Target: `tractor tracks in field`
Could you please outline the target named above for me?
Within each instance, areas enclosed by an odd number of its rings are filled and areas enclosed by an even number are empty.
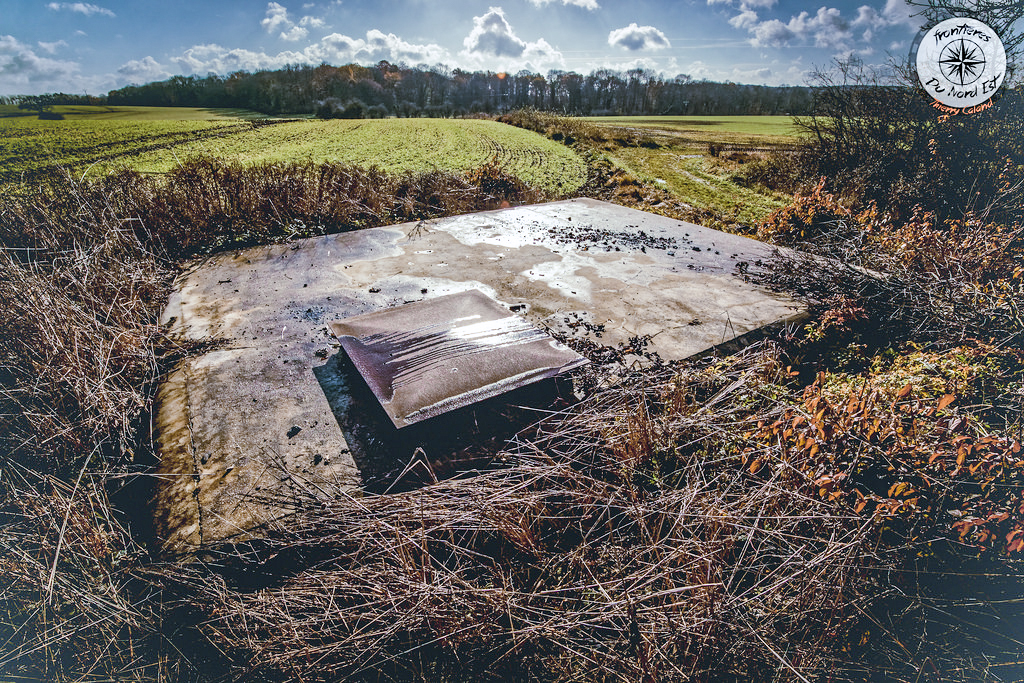
[[[517,170],[538,169],[546,165],[547,157],[543,151],[533,148],[516,147],[512,148],[506,146],[494,139],[484,136],[479,136],[479,141],[487,159],[493,161],[503,168],[510,170]]]
[[[117,147],[124,144],[116,141],[106,142],[76,149],[73,154],[79,159],[71,162],[57,162],[41,165],[29,170],[0,170],[0,181],[6,182],[15,180],[34,181],[57,175],[63,170],[70,168],[79,168],[99,163],[136,156],[150,152],[172,149],[188,144],[228,137],[270,125],[278,125],[289,121],[283,120],[270,122],[260,121],[246,121],[208,129],[165,133],[151,136],[142,144],[129,148]]]

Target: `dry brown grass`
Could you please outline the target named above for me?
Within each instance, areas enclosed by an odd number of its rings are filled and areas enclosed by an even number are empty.
[[[172,276],[187,258],[229,246],[432,217],[539,199],[539,194],[488,166],[469,179],[445,173],[393,175],[338,165],[297,164],[247,168],[201,160],[184,165],[162,179],[126,172],[83,183],[68,177],[45,186],[6,188],[0,193],[0,476],[0,677],[52,680],[174,678],[189,668],[162,631],[158,585],[134,579],[135,572],[152,561],[142,544],[146,525],[145,499],[124,497],[153,457],[148,424],[154,386],[161,373],[188,349],[165,337],[157,322]],[[114,492],[135,509],[117,510],[109,500]]]
[[[17,236],[9,228],[38,206],[9,201],[0,210],[6,248],[0,251],[0,386],[0,453],[0,558],[0,672],[59,680],[76,675],[108,675],[121,670],[128,676],[138,664],[132,651],[155,627],[147,608],[134,605],[126,570],[143,551],[111,510],[103,476],[128,471],[145,432],[141,423],[158,370],[155,353],[161,338],[155,319],[171,273],[127,222],[112,218],[109,205],[81,203],[77,221],[41,221]]]
[[[211,547],[207,562],[168,569],[184,600],[202,605],[199,629],[232,663],[235,677],[280,680],[811,680],[831,672],[859,605],[867,605],[874,558],[861,520],[802,492],[804,475],[782,464],[755,477],[736,465],[741,438],[737,427],[770,402],[758,398],[759,385],[783,378],[775,349],[764,349],[710,369],[693,368],[682,376],[663,370],[602,393],[520,434],[499,457],[506,466],[468,477],[438,482],[408,493],[336,499],[314,495],[290,502],[295,513],[267,529],[267,539],[248,545]]]

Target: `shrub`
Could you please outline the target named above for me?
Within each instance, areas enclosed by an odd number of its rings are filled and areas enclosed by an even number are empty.
[[[757,233],[758,239],[789,245],[801,243],[809,248],[822,248],[820,242],[823,237],[848,236],[859,229],[864,229],[857,222],[851,210],[842,204],[834,194],[824,191],[826,180],[822,178],[809,194],[797,194],[789,204],[773,212],[759,227]]]
[[[315,114],[318,118],[327,119],[337,118],[346,119],[383,118],[387,113],[387,108],[380,104],[369,108],[362,100],[354,99],[343,103],[336,98],[329,98],[316,105]]]
[[[978,399],[999,399],[999,394],[1017,389],[1014,383],[1024,369],[1024,354],[992,348],[961,347],[946,354],[917,353],[865,376],[845,377],[825,372],[806,389],[801,410],[781,415],[777,420],[759,425],[756,435],[779,458],[806,472],[820,497],[829,500],[843,499],[857,512],[871,515],[890,537],[887,542],[896,547],[919,535],[931,536],[936,530],[949,539],[1002,553],[1024,552],[1024,454],[1020,441],[1007,434],[992,432],[969,411],[957,410],[956,404],[968,406]],[[995,385],[979,396],[975,385],[994,381]],[[772,464],[766,460],[751,469]]]
[[[496,117],[497,121],[536,132],[567,145],[572,145],[579,141],[597,144],[603,143],[607,139],[604,132],[600,128],[578,118],[568,117],[529,108],[512,111]]]
[[[996,216],[1004,212],[1011,221],[1024,217],[1017,202],[1009,202],[1003,187],[1007,178],[1013,186],[1024,180],[1024,148],[1019,131],[1024,94],[1020,87],[1006,92],[992,108],[970,116],[942,116],[929,106],[928,99],[913,86],[911,79],[864,66],[853,58],[815,74],[815,115],[796,119],[806,141],[799,157],[804,177],[826,178],[826,190],[840,194],[859,209],[874,203],[896,216],[908,217],[919,204],[935,214],[940,222],[961,216],[966,210]]]
[[[761,186],[768,189],[793,194],[799,192],[802,185],[809,184],[800,170],[803,165],[799,158],[799,153],[788,151],[775,151],[760,156],[743,164],[742,168],[734,175],[734,181],[745,187]]]

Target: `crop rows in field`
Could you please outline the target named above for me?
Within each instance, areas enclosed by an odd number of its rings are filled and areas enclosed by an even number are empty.
[[[139,155],[121,161],[141,170],[156,172],[169,170],[179,160],[195,155],[208,155],[240,163],[307,161],[319,162],[332,161],[379,168],[391,172],[435,170],[467,171],[493,160],[504,169],[528,183],[558,193],[576,190],[585,181],[585,164],[573,151],[533,133],[490,121],[476,120],[385,119],[381,120],[305,120],[285,122]]]
[[[251,124],[235,120],[158,120],[140,121],[128,119],[96,119],[51,121],[28,117],[0,118],[0,181],[32,180],[52,174],[61,168],[78,170],[90,165],[155,150],[171,148],[216,136],[227,135],[250,128]]]
[[[0,182],[39,179],[65,168],[94,176],[126,166],[147,173],[164,173],[191,156],[209,156],[243,164],[267,162],[341,162],[394,172],[435,170],[468,171],[492,161],[529,184],[561,195],[581,187],[586,175],[585,164],[574,151],[534,133],[486,120],[394,119],[377,120],[289,120],[262,126],[236,117],[234,112],[180,109],[182,119],[174,119],[174,108],[67,108],[65,121],[49,121],[23,116],[0,116]]]

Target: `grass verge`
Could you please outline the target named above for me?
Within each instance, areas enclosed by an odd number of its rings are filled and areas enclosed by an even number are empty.
[[[497,120],[534,131],[574,148],[588,160],[590,174],[582,193],[718,229],[749,234],[772,213],[786,205],[791,196],[768,188],[750,168],[762,166],[771,151],[783,153],[796,143],[789,117],[733,117],[715,117],[691,121],[689,117],[620,117],[572,118],[531,110],[520,110],[500,116]]]

